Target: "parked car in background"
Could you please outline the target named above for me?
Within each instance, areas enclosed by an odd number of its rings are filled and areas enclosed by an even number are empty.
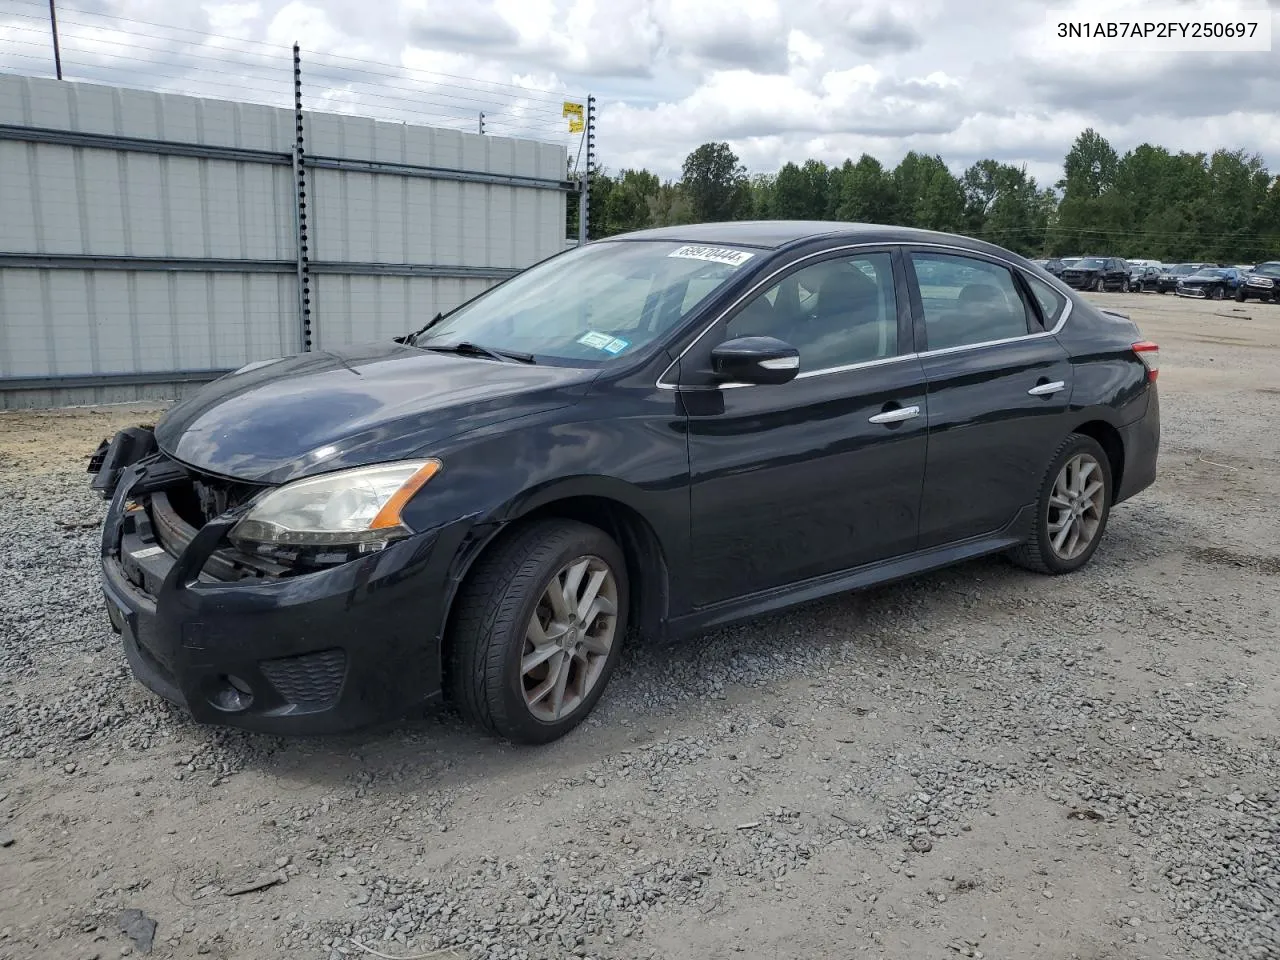
[[[1127,291],[1129,287],[1129,266],[1124,259],[1113,257],[1087,256],[1063,270],[1060,278],[1072,288],[1080,290],[1091,290],[1100,292],[1106,290]]]
[[[1041,267],[1054,276],[1060,276],[1066,265],[1062,259],[1039,259],[1031,261]]]
[[[1158,274],[1157,283],[1157,291],[1162,294],[1170,293],[1175,291],[1179,279],[1189,276],[1205,265],[1196,263],[1183,263],[1164,266]]]
[[[1129,284],[1130,290],[1139,293],[1158,291],[1159,278],[1163,267],[1159,265],[1146,265],[1137,267],[1131,270],[1129,278]]]
[[[1233,290],[1233,283],[1239,272],[1229,268],[1205,267],[1193,273],[1178,279],[1175,290],[1177,296],[1219,300],[1225,299]]]
[[[171,408],[153,428],[131,427],[103,445],[90,463],[94,487],[110,499],[100,543],[105,607],[133,676],[201,721],[279,734],[334,732],[389,719],[446,696],[481,728],[519,743],[548,743],[590,715],[628,643],[639,637],[675,639],[824,597],[999,552],[1041,574],[1068,574],[1087,565],[1103,539],[1110,511],[1155,481],[1159,441],[1158,350],[1127,317],[1104,312],[1012,252],[970,238],[891,227],[783,222],[678,225],[588,243],[537,264],[430,322],[406,314],[404,336],[247,365]]]
[[[1280,261],[1271,261],[1259,264],[1248,274],[1243,279],[1242,283],[1236,288],[1234,296],[1239,303],[1249,299],[1258,299],[1264,301],[1280,302]]]

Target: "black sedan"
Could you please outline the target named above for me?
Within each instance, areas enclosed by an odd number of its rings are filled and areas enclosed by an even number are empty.
[[[637,635],[676,638],[806,601],[1001,552],[1033,572],[1065,575],[1086,565],[1100,545],[1111,509],[1154,482],[1159,440],[1158,351],[1125,316],[1101,311],[1012,252],[973,239],[902,228],[774,221],[670,227],[588,244],[539,264],[397,341],[320,351],[245,367],[171,409],[155,428],[120,432],[90,462],[96,488],[111,498],[101,544],[106,606],[135,677],[200,720],[283,734],[351,729],[446,697],[486,730],[522,743],[549,742],[576,726],[599,701],[625,643]]]
[[[1187,276],[1181,277],[1177,280],[1175,291],[1177,296],[1205,299],[1222,300],[1231,294],[1235,288],[1238,271],[1228,268],[1205,267]]]
[[[1129,290],[1140,294],[1149,291],[1159,291],[1159,279],[1163,268],[1155,265],[1146,265],[1132,268],[1129,279]]]
[[[1069,266],[1061,272],[1060,279],[1074,289],[1100,291],[1109,290],[1127,292],[1129,288],[1130,266],[1123,259],[1112,257],[1084,257]]]
[[[1157,292],[1164,294],[1175,292],[1179,281],[1197,272],[1202,268],[1211,265],[1196,263],[1182,263],[1163,267],[1157,278]]]

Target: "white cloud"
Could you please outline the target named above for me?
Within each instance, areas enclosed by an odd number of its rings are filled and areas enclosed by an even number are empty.
[[[288,49],[296,39],[301,45],[308,103],[418,122],[467,125],[484,109],[493,133],[567,138],[558,114],[561,96],[596,93],[600,110],[598,144],[602,161],[611,168],[642,165],[674,177],[688,152],[707,140],[728,139],[750,169],[765,170],[812,155],[834,163],[866,151],[891,164],[910,148],[940,154],[956,169],[985,156],[1027,165],[1043,183],[1057,179],[1062,155],[1082,128],[1094,125],[1121,151],[1144,141],[1197,150],[1222,146],[1259,152],[1280,169],[1280,129],[1274,121],[1280,81],[1274,53],[1111,53],[1053,42],[1041,0],[521,0],[236,0],[198,4],[156,0],[58,0],[70,75],[210,95],[289,99]],[[14,30],[22,45],[0,46],[0,67],[30,71],[44,54],[45,39]],[[5,61],[6,49],[30,58]],[[1254,8],[1257,0],[1220,0]],[[103,21],[96,13],[138,22]],[[206,34],[164,30],[164,24]]]

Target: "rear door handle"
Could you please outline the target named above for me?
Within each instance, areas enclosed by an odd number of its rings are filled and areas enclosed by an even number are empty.
[[[1066,385],[1064,381],[1055,381],[1037,385],[1027,391],[1029,395],[1036,396],[1044,396],[1053,394],[1062,391]]]
[[[917,406],[907,406],[885,411],[870,417],[869,422],[877,424],[891,424],[905,421],[919,416],[921,409]]]

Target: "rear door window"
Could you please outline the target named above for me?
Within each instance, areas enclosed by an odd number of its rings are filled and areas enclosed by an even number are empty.
[[[1001,265],[971,257],[951,254],[912,252],[909,257],[915,270],[923,310],[928,350],[948,349],[1016,338],[1026,335],[1038,326],[1034,313],[1023,299],[1010,269]]]

